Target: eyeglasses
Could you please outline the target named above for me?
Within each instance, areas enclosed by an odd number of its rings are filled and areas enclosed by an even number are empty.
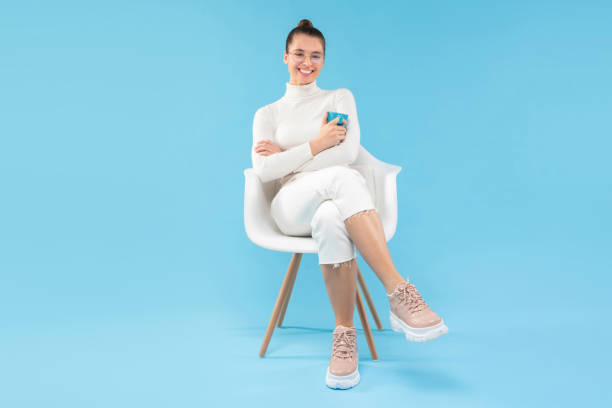
[[[305,53],[301,51],[300,51],[288,53],[292,55],[295,62],[300,63],[305,60]],[[315,54],[314,56],[312,53],[309,57],[312,63],[315,64],[319,64],[323,61],[323,56],[320,54]]]

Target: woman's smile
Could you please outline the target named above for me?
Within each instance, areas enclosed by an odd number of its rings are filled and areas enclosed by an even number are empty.
[[[308,76],[310,75],[315,71],[311,69],[312,70],[304,69],[301,68],[297,70],[304,76]]]

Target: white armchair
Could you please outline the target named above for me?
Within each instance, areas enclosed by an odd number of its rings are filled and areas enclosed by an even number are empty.
[[[281,327],[303,253],[317,253],[317,245],[312,237],[287,236],[280,231],[270,213],[270,205],[276,191],[276,181],[262,183],[253,168],[244,169],[245,181],[244,212],[244,224],[247,235],[252,242],[261,247],[272,250],[293,253],[292,258],[275,305],[259,355],[264,356],[275,326]],[[375,206],[381,218],[387,242],[393,237],[397,224],[397,176],[402,167],[379,161],[362,146],[356,161],[349,166],[359,171],[364,177],[374,200]],[[358,289],[356,294],[357,308],[373,360],[377,360],[377,355],[364,307]],[[358,268],[358,280],[378,329],[382,327],[363,277]]]

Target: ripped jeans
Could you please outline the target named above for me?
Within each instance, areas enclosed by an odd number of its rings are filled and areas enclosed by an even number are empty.
[[[344,221],[355,214],[375,210],[374,202],[363,176],[355,169],[338,165],[313,171],[298,173],[296,177],[280,188],[271,203],[271,214],[277,225],[284,234],[294,236],[312,236],[318,247],[319,264],[332,264],[336,266],[356,258],[356,249],[347,231]]]

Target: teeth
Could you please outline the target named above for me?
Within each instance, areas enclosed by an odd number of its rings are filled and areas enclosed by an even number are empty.
[[[299,68],[300,72],[307,74],[312,73],[312,69],[311,71],[307,71],[300,69]]]

